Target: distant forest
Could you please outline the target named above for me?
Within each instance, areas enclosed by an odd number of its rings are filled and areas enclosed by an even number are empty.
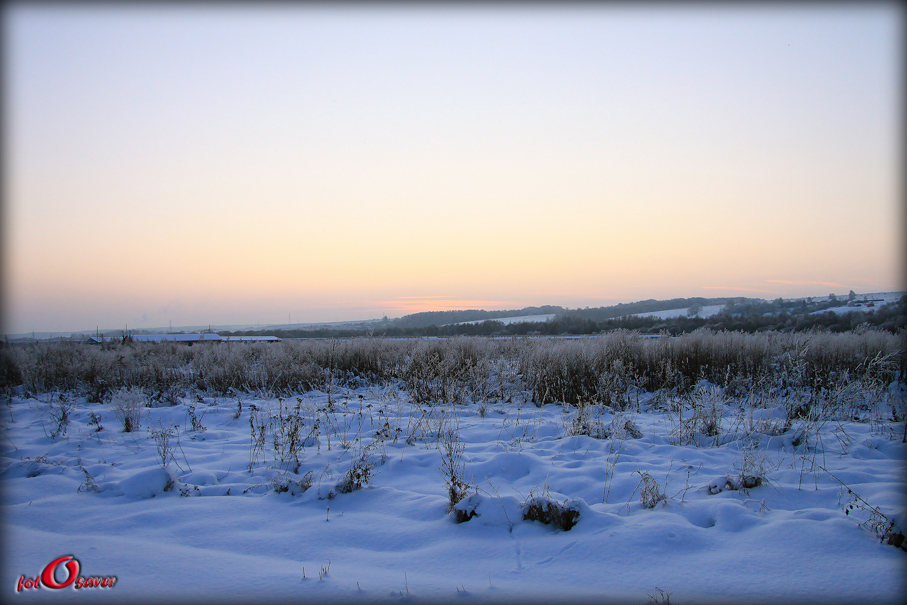
[[[566,309],[556,306],[545,306],[503,311],[465,310],[416,313],[397,319],[374,322],[370,327],[354,329],[324,328],[302,330],[274,329],[220,332],[224,336],[253,335],[272,335],[284,338],[335,338],[365,336],[396,337],[445,337],[462,335],[500,336],[555,335],[589,335],[621,329],[635,330],[641,333],[678,335],[702,328],[752,333],[768,331],[793,332],[815,329],[833,332],[842,332],[865,327],[879,328],[894,333],[907,327],[907,296],[902,297],[898,303],[876,307],[872,300],[858,300],[853,295],[848,299],[859,307],[847,313],[837,313],[827,309],[841,305],[843,301],[823,300],[767,300],[748,298],[681,298],[666,300],[649,300],[604,307],[580,309]],[[555,314],[550,321],[503,324],[498,318]],[[676,309],[687,308],[687,314],[677,318],[639,317],[634,314]],[[723,311],[709,317],[699,317],[702,307],[724,305]]]
[[[517,310],[500,310],[496,311],[476,310],[458,310],[416,313],[392,320],[388,320],[388,327],[401,328],[423,328],[431,326],[441,326],[461,322],[468,322],[501,318],[527,316],[557,314],[566,311],[562,306],[527,307]]]

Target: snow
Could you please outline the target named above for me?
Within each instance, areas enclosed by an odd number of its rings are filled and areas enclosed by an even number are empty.
[[[176,406],[143,408],[140,430],[125,434],[110,404],[89,404],[82,398],[17,396],[0,408],[4,429],[0,467],[3,490],[4,574],[8,592],[23,575],[32,579],[55,558],[70,553],[80,560],[83,576],[117,576],[114,588],[25,590],[16,597],[109,602],[151,598],[157,602],[298,600],[306,602],[445,601],[557,602],[582,600],[645,603],[660,587],[676,602],[895,602],[903,595],[905,552],[883,543],[860,525],[859,509],[846,516],[840,503],[841,486],[831,473],[888,516],[903,519],[907,447],[899,441],[904,428],[880,415],[827,422],[818,434],[818,450],[793,445],[792,429],[778,434],[767,427],[787,419],[783,407],[743,408],[741,402],[724,397],[721,436],[679,445],[676,420],[650,393],[641,397],[638,411],[593,410],[613,439],[566,434],[577,409],[552,403],[540,408],[528,402],[419,406],[394,385],[309,393],[291,399],[186,397]],[[307,441],[294,475],[267,439],[251,468],[250,414],[290,416],[298,403]],[[457,524],[449,510],[437,434],[452,428],[462,444],[469,496],[457,505],[478,515]],[[580,512],[569,532],[522,518],[527,501],[562,503]],[[376,466],[361,490],[338,494],[337,486],[362,449]],[[745,490],[727,489],[727,483],[754,454],[764,469],[764,484]],[[663,497],[652,509],[642,506],[642,473],[649,473]],[[163,467],[154,435],[170,429],[172,453]],[[61,402],[72,406],[65,433],[52,436]],[[643,436],[616,430],[630,420]],[[206,430],[191,430],[193,413]],[[101,417],[102,431],[91,423],[91,413]],[[386,421],[386,440],[375,437]],[[310,471],[311,487],[299,485]],[[310,433],[318,418],[320,434]]]
[[[171,341],[180,342],[211,341],[219,341],[223,338],[216,334],[206,333],[197,333],[195,334],[137,334],[132,336],[133,340],[140,342],[167,342]]]
[[[509,317],[478,320],[463,322],[459,322],[451,325],[465,325],[480,324],[486,321],[492,321],[499,322],[505,325],[520,323],[543,323],[552,319],[557,315],[553,314],[544,314],[540,315],[536,315]]]
[[[870,307],[860,306],[848,306],[844,305],[842,306],[832,307],[817,311],[810,312],[810,315],[820,315],[829,312],[839,315],[845,315],[857,311],[869,311],[874,309]],[[881,306],[877,302],[876,307]]]
[[[846,296],[836,296],[841,305],[813,312],[810,314],[822,314],[828,312],[832,312],[839,315],[846,314],[857,311],[871,311],[888,305],[897,303],[905,294],[905,292],[886,292],[882,293],[873,293],[857,295],[854,301],[849,301]],[[872,307],[868,306],[870,302],[874,305]],[[829,300],[827,297],[823,300]]]
[[[637,317],[657,317],[661,319],[670,319],[689,315],[689,306],[681,309],[675,309],[659,311],[645,312],[633,315]],[[702,306],[696,317],[706,318],[720,313],[723,309],[725,305],[709,305],[707,306]]]
[[[194,334],[137,334],[132,336],[133,340],[139,342],[189,342],[204,341],[219,342],[240,341],[244,342],[253,341],[272,341],[276,342],[280,340],[278,337],[270,336],[229,336],[223,337],[217,334],[205,333],[198,333]]]
[[[853,303],[849,305],[847,296],[838,295],[837,298],[840,302],[840,306],[833,307],[814,312],[811,314],[821,314],[829,311],[838,314],[844,314],[856,311],[869,311],[887,305],[897,303],[905,292],[885,292],[878,293],[859,294]],[[675,309],[640,313],[633,315],[639,317],[656,317],[662,319],[670,319],[689,315],[689,307]],[[706,318],[711,317],[719,313],[724,309],[724,305],[709,305],[701,307],[697,317]],[[828,297],[813,297],[814,302],[828,300]],[[874,301],[874,307],[867,307],[869,301]]]

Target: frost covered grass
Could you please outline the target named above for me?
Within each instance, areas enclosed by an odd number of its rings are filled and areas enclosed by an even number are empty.
[[[245,392],[270,397],[289,397],[315,388],[330,393],[333,386],[356,386],[402,382],[414,402],[479,402],[491,399],[544,403],[589,401],[620,408],[634,406],[636,392],[664,390],[687,394],[703,378],[735,395],[770,388],[819,388],[830,381],[839,383],[843,373],[852,378],[875,377],[889,381],[907,374],[907,357],[903,341],[906,336],[875,330],[841,333],[744,333],[701,330],[675,338],[648,339],[620,329],[595,338],[569,339],[498,339],[463,337],[444,340],[404,340],[365,338],[330,341],[315,340],[272,343],[211,343],[192,346],[176,343],[110,343],[100,346],[65,342],[0,347],[0,390],[20,386],[30,395],[59,391],[82,394],[91,402],[107,402],[117,389],[141,389],[159,405],[168,405],[197,390],[219,398]]]
[[[652,344],[626,333],[591,341],[369,341],[190,349],[126,346],[84,354],[121,354],[123,375],[144,375],[132,355],[155,367],[158,353],[180,360],[163,374],[185,377],[163,398],[159,386],[110,382],[104,396],[75,379],[67,389],[38,389],[21,351],[15,353],[22,381],[5,387],[0,477],[3,486],[4,576],[9,586],[66,553],[79,557],[86,575],[117,575],[116,585],[81,598],[180,602],[474,600],[508,602],[599,601],[637,603],[652,600],[682,602],[895,602],[904,591],[905,406],[907,395],[893,343],[872,333],[806,339],[705,334]],[[697,379],[678,373],[654,389],[644,359],[672,361],[671,351],[692,355],[697,348],[713,350],[701,355]],[[269,362],[314,382],[254,382],[250,376],[277,376]],[[224,393],[199,376],[234,375]],[[735,344],[763,352],[756,356],[730,351]],[[61,597],[44,588],[26,596]]]

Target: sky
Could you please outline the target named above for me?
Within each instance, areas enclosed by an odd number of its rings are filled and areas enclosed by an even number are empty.
[[[736,296],[771,298],[902,290],[900,177],[902,10],[895,4],[718,5],[532,4],[274,5],[10,4],[3,5],[3,329],[6,334],[110,328],[341,321],[456,308],[512,309],[530,305],[599,306],[652,298]]]

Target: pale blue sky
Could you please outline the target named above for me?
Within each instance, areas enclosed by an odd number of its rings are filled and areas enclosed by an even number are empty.
[[[450,306],[598,305],[638,299],[721,295],[794,296],[900,288],[899,138],[901,13],[894,5],[646,6],[603,5],[419,6],[228,5],[222,6],[6,5],[4,134],[7,138],[4,252],[5,332],[176,325],[353,319]]]

